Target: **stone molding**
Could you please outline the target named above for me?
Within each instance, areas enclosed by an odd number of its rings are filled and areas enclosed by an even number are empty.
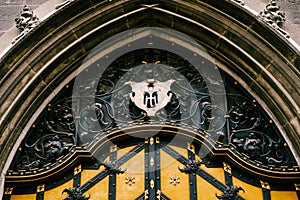
[[[24,136],[24,132],[32,116],[39,114],[38,109],[63,80],[76,70],[76,64],[80,63],[85,54],[96,44],[117,33],[143,24],[145,19],[150,19],[163,26],[179,30],[195,38],[201,43],[206,45],[210,52],[220,63],[224,71],[233,76],[262,104],[280,129],[299,162],[300,142],[299,135],[300,125],[299,121],[300,77],[299,69],[300,63],[300,55],[298,50],[287,42],[286,38],[273,31],[271,27],[257,20],[256,16],[232,2],[222,1],[209,1],[209,3],[180,1],[157,1],[157,6],[142,6],[150,3],[146,0],[140,2],[123,0],[110,2],[78,0],[60,9],[47,18],[37,27],[18,41],[1,59],[0,79],[0,116],[2,116],[0,123],[0,149],[2,161],[0,165],[1,176],[3,177],[10,158],[14,153],[16,141]],[[171,20],[161,21],[162,15]],[[241,12],[233,12],[239,8]]]

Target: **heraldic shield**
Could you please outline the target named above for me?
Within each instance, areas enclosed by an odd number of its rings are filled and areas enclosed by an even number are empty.
[[[169,93],[170,89],[172,83],[176,81],[172,79],[165,82],[161,82],[153,79],[147,79],[146,81],[140,82],[127,82],[127,84],[131,86],[132,90],[132,92],[130,95],[131,101],[139,108],[145,111],[149,117],[154,116],[155,116],[156,112],[161,109],[165,107],[170,101],[172,97],[172,93],[170,91]]]

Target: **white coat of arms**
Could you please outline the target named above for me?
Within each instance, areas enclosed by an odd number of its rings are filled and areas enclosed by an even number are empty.
[[[161,82],[153,79],[148,79],[147,81],[139,82],[127,82],[131,87],[132,88],[132,92],[130,95],[131,101],[139,108],[145,111],[146,111],[147,115],[150,116],[155,116],[156,112],[162,108],[163,108],[170,102],[172,95],[171,91],[169,93],[171,85],[175,80],[172,79],[165,82]]]

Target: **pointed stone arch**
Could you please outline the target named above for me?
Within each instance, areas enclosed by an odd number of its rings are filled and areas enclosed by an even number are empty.
[[[244,8],[232,1],[208,1],[204,2],[184,1],[102,1],[94,0],[88,1],[78,0],[61,8],[42,22],[38,27],[24,37],[7,52],[1,59],[0,64],[1,68],[0,73],[2,78],[0,82],[1,92],[0,106],[1,124],[0,154],[2,161],[0,166],[1,176],[5,175],[8,166],[22,139],[33,121],[41,113],[41,108],[45,106],[68,80],[67,77],[77,69],[84,58],[97,44],[118,33],[137,27],[157,26],[170,28],[191,36],[207,49],[210,54],[221,63],[220,67],[239,82],[263,107],[274,121],[293,152],[295,157],[299,164],[300,143],[299,134],[300,127],[299,122],[300,76],[299,72],[300,60],[299,51],[285,38]]]

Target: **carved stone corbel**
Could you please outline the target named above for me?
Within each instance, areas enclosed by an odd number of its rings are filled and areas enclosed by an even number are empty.
[[[19,30],[20,31],[20,35],[15,38],[12,42],[13,43],[14,43],[25,35],[32,29],[37,26],[40,22],[38,17],[34,14],[31,8],[26,5],[25,5],[20,13],[20,16],[15,19],[16,26]]]
[[[280,11],[280,7],[277,5],[277,1],[275,0],[271,0],[271,2],[267,4],[266,8],[261,12],[260,12],[259,16],[262,17],[263,20],[269,24],[278,31],[286,37],[288,38],[290,37],[288,33],[284,29],[283,31],[282,26],[286,19],[285,14],[285,13]]]

